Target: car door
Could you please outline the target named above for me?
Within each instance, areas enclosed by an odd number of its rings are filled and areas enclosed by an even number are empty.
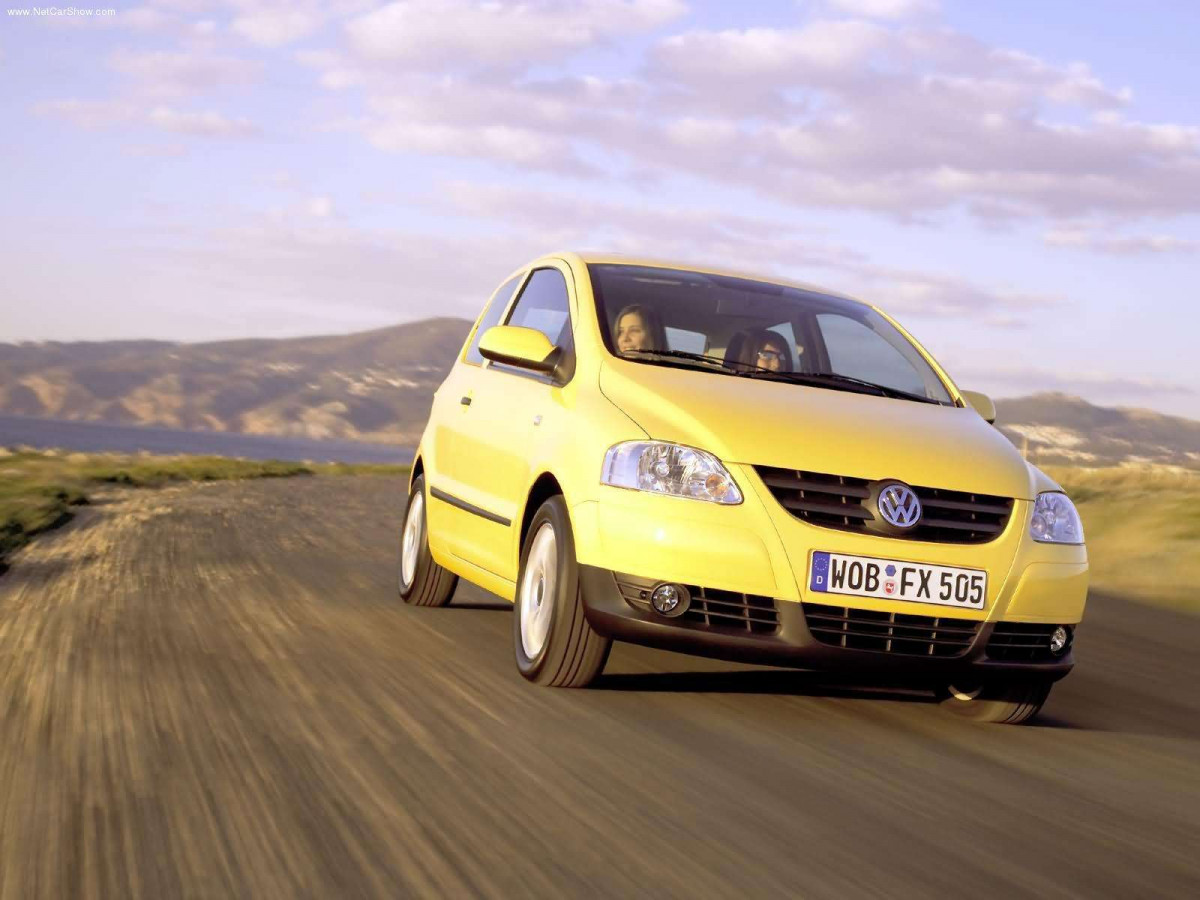
[[[539,457],[539,444],[557,436],[568,424],[562,401],[563,386],[555,383],[550,376],[488,361],[477,377],[469,414],[471,434],[456,448],[461,455],[461,497],[477,509],[465,560],[513,582],[517,574],[516,532],[525,498],[532,480],[532,462]],[[571,311],[573,288],[568,268],[549,264],[534,269],[522,286],[503,323],[538,329],[574,359],[573,317]]]
[[[445,380],[435,393],[431,415],[430,446],[426,461],[426,480],[430,501],[427,506],[428,531],[431,548],[435,553],[448,552],[461,558],[469,558],[475,532],[481,523],[464,505],[473,494],[464,473],[479,455],[473,448],[477,432],[472,407],[485,361],[479,352],[478,345],[483,333],[503,320],[513,296],[527,273],[522,272],[509,279],[496,290],[481,314],[469,341]]]

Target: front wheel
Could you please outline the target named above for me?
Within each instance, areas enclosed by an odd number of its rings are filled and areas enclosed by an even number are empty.
[[[425,508],[424,475],[415,478],[410,493],[401,538],[399,576],[399,594],[406,604],[415,606],[442,607],[449,603],[457,585],[458,577],[434,561],[429,551]]]
[[[990,723],[1021,724],[1034,718],[1042,708],[1051,690],[1051,684],[1046,681],[1020,684],[967,687],[951,686],[940,694],[941,699],[940,706],[952,714],[972,721]]]
[[[546,501],[535,514],[523,545],[513,620],[515,653],[518,669],[525,678],[537,684],[561,687],[586,687],[602,672],[608,656],[612,641],[592,629],[585,616],[572,533],[566,506],[560,495]]]

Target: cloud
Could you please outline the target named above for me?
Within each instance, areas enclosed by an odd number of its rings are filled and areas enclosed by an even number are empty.
[[[870,18],[897,20],[936,12],[940,7],[938,0],[827,0],[828,4],[833,10],[852,15]]]
[[[63,119],[78,127],[91,130],[108,127],[134,120],[138,114],[136,108],[126,102],[107,100],[90,100],[70,98],[40,102],[32,108],[39,115]]]
[[[189,53],[153,52],[134,52],[121,49],[109,57],[109,67],[136,80],[147,93],[156,96],[181,96],[199,93],[222,87],[248,85],[257,79],[263,69],[260,62],[231,57],[213,56]]]
[[[1138,400],[1146,402],[1171,398],[1188,398],[1200,395],[1200,391],[1193,385],[1156,378],[1131,375],[1115,375],[1100,371],[1076,370],[1064,371],[1032,365],[1011,366],[991,365],[982,366],[975,362],[964,360],[953,365],[956,380],[961,383],[963,379],[985,386],[988,391],[1001,396],[1023,395],[1044,391],[1060,391],[1076,395],[1105,399],[1112,402],[1118,399]]]
[[[975,318],[1000,327],[1023,327],[1031,313],[1066,302],[1063,297],[985,286],[958,275],[877,265],[860,251],[828,243],[819,232],[789,220],[748,216],[698,205],[675,206],[572,196],[550,191],[457,181],[440,184],[423,202],[442,215],[448,209],[471,217],[473,221],[487,218],[523,233],[544,235],[544,245],[596,249],[797,279],[822,281],[827,288],[872,300],[893,313],[934,318]]]
[[[197,136],[214,137],[246,137],[257,133],[257,128],[245,118],[230,118],[214,111],[195,112],[183,111],[160,105],[147,111],[134,104],[122,101],[88,100],[70,98],[43,102],[35,105],[34,110],[37,114],[63,119],[78,127],[91,130],[122,125],[146,125],[166,131]],[[144,149],[149,145],[140,145]]]
[[[531,76],[530,67],[553,61],[573,48],[592,45],[669,22],[677,4],[592,0],[580,6],[498,3],[477,7],[453,0],[416,0],[382,8],[348,22],[344,47],[304,51],[296,59],[317,71],[321,85],[363,98],[366,114],[343,119],[380,149],[473,157],[534,170],[595,176],[597,158],[612,170],[647,178],[685,173],[707,181],[753,190],[797,206],[868,210],[910,220],[957,208],[989,222],[1096,215],[1165,216],[1200,211],[1200,129],[1187,123],[1141,123],[1127,113],[1133,93],[1108,84],[1083,63],[1055,64],[1024,52],[989,45],[945,26],[817,19],[796,27],[681,32],[653,44],[640,74],[622,78]]]
[[[309,199],[307,206],[307,210],[309,214],[317,218],[326,218],[333,214],[334,208],[331,198],[324,196],[317,196]]]
[[[197,136],[212,137],[244,137],[256,134],[257,128],[245,118],[232,119],[214,111],[194,112],[180,111],[160,105],[149,112],[147,119],[149,124],[166,131]]]
[[[1111,255],[1140,255],[1174,253],[1200,253],[1200,240],[1166,235],[1136,235],[1130,236],[1098,234],[1085,228],[1073,228],[1065,227],[1048,231],[1043,236],[1044,243],[1052,247],[1082,249]]]
[[[533,63],[559,59],[568,53],[620,36],[641,33],[680,17],[687,8],[681,0],[574,0],[570,2],[494,0],[485,4],[460,0],[409,0],[389,4],[346,23],[345,32],[350,48],[360,58],[369,62],[418,67],[434,65],[451,69],[517,65],[524,68]]]
[[[235,17],[230,24],[230,30],[255,44],[268,47],[275,47],[296,41],[312,34],[320,28],[323,23],[322,17],[313,10],[294,8],[279,7],[259,10]]]

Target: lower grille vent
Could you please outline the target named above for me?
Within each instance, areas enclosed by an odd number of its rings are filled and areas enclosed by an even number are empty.
[[[690,597],[690,607],[679,618],[659,620],[679,622],[714,630],[739,633],[772,634],[779,629],[778,613],[773,597],[739,593],[691,585],[685,585]],[[650,594],[658,581],[620,573],[616,573],[617,586],[623,597],[636,608],[647,612],[651,611]]]
[[[924,656],[953,657],[963,655],[972,644],[981,626],[980,622],[958,618],[934,617],[858,609],[809,603],[803,603],[808,629],[820,643],[851,649]]]
[[[1006,661],[1048,661],[1056,658],[1050,649],[1051,637],[1057,626],[1053,624],[1038,624],[1003,622],[998,622],[988,642],[987,653],[991,659]]]

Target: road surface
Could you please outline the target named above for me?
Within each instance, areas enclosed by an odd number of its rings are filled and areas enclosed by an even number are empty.
[[[509,605],[464,584],[446,609],[410,609],[394,596],[396,546],[402,517],[402,480],[361,477],[231,482],[119,493],[23,551],[0,584],[0,897],[673,897],[1200,896],[1200,621],[1109,597],[1094,597],[1077,641],[1078,669],[1055,689],[1038,726],[973,726],[947,717],[925,698],[830,686],[804,673],[731,665],[618,644],[599,689],[568,691],[529,687],[513,667]]]

